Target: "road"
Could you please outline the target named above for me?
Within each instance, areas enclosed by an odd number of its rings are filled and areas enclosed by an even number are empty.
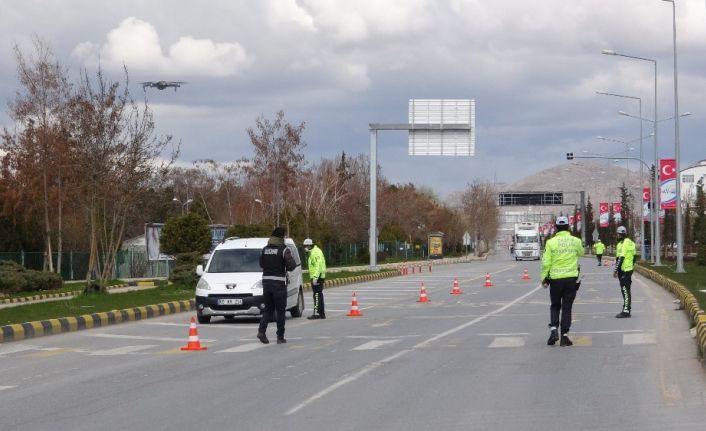
[[[5,430],[197,430],[329,429],[344,430],[617,430],[703,430],[706,425],[706,373],[699,362],[686,316],[662,288],[637,275],[634,285],[633,318],[614,319],[622,304],[611,267],[597,267],[593,259],[583,259],[585,278],[574,307],[573,347],[546,346],[549,306],[548,291],[538,285],[539,263],[516,262],[505,255],[490,260],[434,267],[434,271],[325,290],[328,320],[287,319],[287,345],[261,345],[256,338],[256,322],[215,320],[210,325],[198,325],[199,340],[209,350],[183,353],[191,314],[182,314],[0,345],[0,429]],[[346,317],[355,290],[363,317]],[[432,302],[416,303],[422,281]],[[463,295],[450,295],[454,278],[458,279]],[[484,287],[485,273],[491,274],[493,287]],[[532,280],[520,279],[526,267]],[[267,333],[274,340],[274,324]]]

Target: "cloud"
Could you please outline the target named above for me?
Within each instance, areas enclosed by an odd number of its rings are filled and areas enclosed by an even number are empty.
[[[106,68],[120,68],[125,64],[130,70],[143,71],[165,75],[222,77],[236,75],[251,64],[252,60],[242,46],[235,42],[214,42],[209,39],[198,39],[191,36],[183,36],[168,49],[168,55],[164,55],[157,31],[151,24],[134,17],[129,17],[108,33],[106,42],[102,47],[90,42],[81,42],[74,48],[72,55],[81,59],[84,63],[94,65],[99,59]]]

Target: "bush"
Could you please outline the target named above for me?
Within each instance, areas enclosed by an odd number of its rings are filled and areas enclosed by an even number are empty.
[[[42,271],[28,270],[15,262],[9,261],[0,261],[0,292],[7,294],[12,294],[22,292],[31,292],[58,289],[62,287],[62,280],[61,276],[55,273]]]
[[[176,284],[188,287],[195,287],[199,277],[195,273],[196,266],[204,263],[203,256],[199,253],[181,253],[176,255],[176,261],[174,269],[169,279]]]

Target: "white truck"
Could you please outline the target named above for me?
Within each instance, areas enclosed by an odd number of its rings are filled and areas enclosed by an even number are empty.
[[[540,242],[539,223],[525,222],[520,223],[515,223],[513,236],[514,250],[514,254],[515,260],[539,260],[540,256],[541,246]]]

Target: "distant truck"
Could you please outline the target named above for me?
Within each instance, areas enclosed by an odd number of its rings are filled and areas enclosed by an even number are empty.
[[[513,236],[514,248],[514,254],[515,260],[539,260],[541,247],[540,240],[539,223],[523,222],[514,224],[514,232]]]

